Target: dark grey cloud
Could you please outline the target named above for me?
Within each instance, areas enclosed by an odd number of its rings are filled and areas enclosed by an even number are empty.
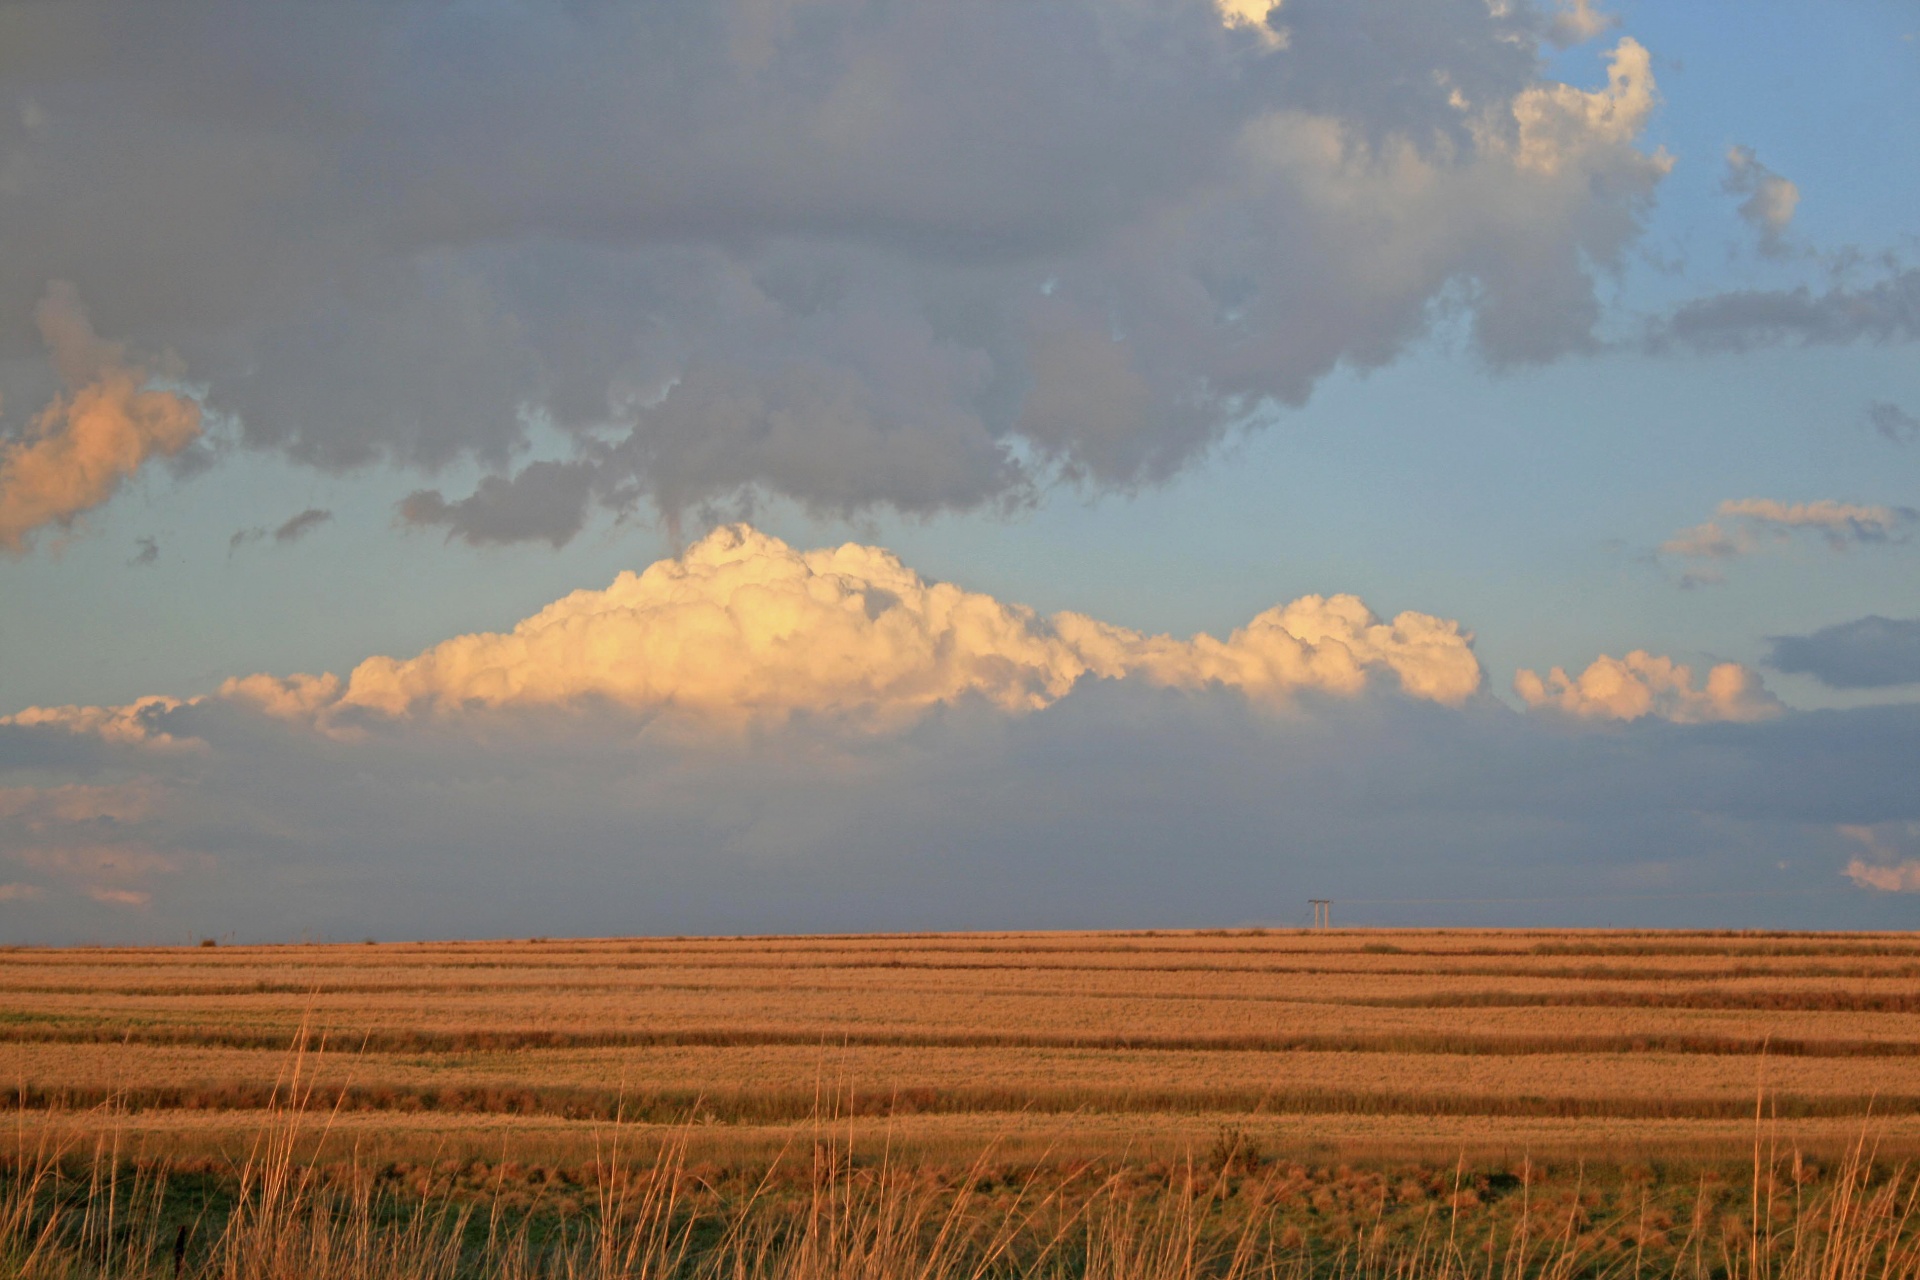
[[[1783,672],[1810,675],[1829,687],[1847,689],[1876,688],[1920,682],[1920,619],[1894,619],[1873,615],[1834,625],[1803,636],[1771,636],[1768,665]]]
[[[1487,698],[1458,711],[1395,698],[1313,699],[1279,716],[1232,697],[1098,681],[1034,715],[1012,718],[977,704],[948,707],[901,736],[851,736],[802,723],[748,739],[696,742],[658,737],[615,712],[367,722],[358,738],[339,741],[217,701],[156,715],[153,725],[204,747],[167,749],[96,743],[80,762],[65,730],[0,731],[1,786],[72,778],[153,788],[148,814],[104,835],[154,858],[126,882],[153,898],[143,914],[99,905],[75,889],[78,871],[30,854],[28,833],[0,829],[0,860],[47,891],[8,936],[48,940],[236,931],[246,937],[724,931],[1215,924],[1294,920],[1306,898],[1431,900],[1355,913],[1373,921],[1905,927],[1914,899],[1866,892],[1841,875],[1859,848],[1840,830],[1920,821],[1910,762],[1920,754],[1920,706],[1790,715],[1761,724],[1582,726],[1518,714]]]
[[[291,517],[270,531],[264,525],[236,531],[229,539],[229,552],[271,536],[276,544],[286,544],[298,541],[334,518],[331,509],[307,508]]]
[[[1876,401],[1869,406],[1867,415],[1869,423],[1886,439],[1897,444],[1909,443],[1920,437],[1920,420],[1892,402]]]
[[[330,510],[315,508],[307,508],[286,520],[272,532],[274,540],[283,544],[297,541],[334,517]]]
[[[557,547],[565,544],[583,528],[593,487],[594,471],[590,464],[543,461],[530,464],[512,477],[486,476],[472,495],[449,503],[438,490],[417,490],[401,502],[398,515],[404,523],[415,526],[446,526],[449,535],[478,546],[542,539]]]
[[[1810,289],[1734,291],[1683,304],[1657,326],[1649,341],[1654,350],[1681,348],[1699,351],[1734,352],[1772,345],[1837,345],[1860,341],[1912,341],[1920,337],[1920,269],[1903,269],[1862,288],[1835,286],[1817,294]]]
[[[1654,98],[1637,45],[1623,51],[1626,96],[1602,112],[1541,92],[1545,15],[1477,0],[1291,0],[1272,18],[1284,40],[1225,24],[1208,0],[1059,0],[1007,6],[828,0],[450,6],[427,0],[349,0],[317,6],[232,0],[76,0],[0,6],[0,100],[24,106],[0,121],[0,316],[25,316],[50,279],[72,279],[106,331],[179,356],[248,443],[327,469],[479,461],[498,481],[410,508],[464,538],[564,541],[594,507],[688,512],[762,491],[832,514],[885,506],[914,514],[1020,504],[1056,478],[1120,490],[1172,477],[1264,406],[1301,403],[1331,369],[1389,363],[1446,309],[1465,310],[1477,349],[1496,366],[1544,360],[1593,345],[1594,276],[1620,263],[1665,167],[1633,144]],[[544,465],[524,482],[510,475],[535,429],[557,429],[592,483]],[[25,340],[0,323],[0,362]]]

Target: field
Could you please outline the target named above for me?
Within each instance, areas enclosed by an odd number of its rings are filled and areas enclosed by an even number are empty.
[[[0,1277],[275,1278],[622,1276],[662,1280],[1546,1280],[1920,1280],[1920,1186],[1904,1163],[1920,1149],[1920,938],[1902,935],[1303,931],[623,940],[0,951],[0,1065],[11,1075],[12,1155],[0,1155]]]
[[[1320,1159],[1693,1161],[1740,1158],[1752,1147],[1758,1101],[1773,1141],[1809,1152],[1837,1152],[1870,1125],[1884,1152],[1920,1148],[1920,939],[1910,935],[1320,931],[554,941],[0,951],[0,1065],[24,1124],[112,1101],[130,1141],[185,1156],[235,1152],[253,1134],[298,1036],[324,1047],[306,1065],[338,1133],[396,1158],[500,1156],[565,1166],[586,1159],[612,1117],[669,1132],[690,1120],[689,1159],[748,1163],[790,1146],[831,1114],[847,1130],[938,1163],[993,1145],[1011,1157],[1175,1160],[1231,1135],[1267,1153]]]

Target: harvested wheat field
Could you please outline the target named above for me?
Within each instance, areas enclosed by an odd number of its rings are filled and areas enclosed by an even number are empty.
[[[304,1033],[303,1074],[339,1136],[395,1159],[502,1157],[564,1166],[588,1159],[615,1117],[660,1135],[682,1129],[693,1161],[758,1161],[832,1125],[845,1136],[936,1161],[967,1158],[989,1144],[1013,1157],[1175,1160],[1232,1138],[1272,1154],[1345,1161],[1482,1159],[1717,1161],[1751,1151],[1758,1103],[1768,1141],[1808,1152],[1836,1152],[1869,1128],[1884,1152],[1920,1151],[1920,937],[1861,935],[1251,930],[1238,932],[651,939],[0,951],[0,1062],[23,1126],[97,1124],[105,1106],[126,1142],[186,1158],[234,1152],[251,1138]]]

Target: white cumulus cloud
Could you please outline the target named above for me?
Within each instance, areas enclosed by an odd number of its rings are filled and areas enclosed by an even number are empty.
[[[1737,663],[1721,663],[1708,670],[1704,684],[1696,686],[1691,668],[1666,657],[1637,649],[1618,659],[1602,654],[1577,676],[1570,676],[1562,667],[1552,667],[1544,679],[1530,668],[1517,671],[1513,687],[1529,708],[1554,710],[1584,719],[1631,721],[1650,716],[1679,723],[1759,720],[1781,713],[1783,707],[1765,688],[1758,673]]]
[[[977,700],[1011,715],[1039,710],[1063,698],[1081,679],[1134,679],[1177,689],[1229,688],[1264,706],[1283,707],[1305,692],[1352,697],[1376,688],[1453,706],[1468,700],[1483,684],[1470,633],[1453,621],[1411,611],[1383,621],[1352,595],[1308,596],[1265,611],[1227,637],[1149,635],[1069,611],[1044,618],[1030,608],[920,576],[886,549],[854,544],[805,552],[742,524],[718,529],[679,556],[620,576],[606,589],[574,591],[506,631],[455,636],[411,658],[369,657],[342,680],[333,675],[249,676],[227,680],[218,696],[268,715],[350,735],[356,718],[448,716],[475,709],[611,707],[685,724],[740,727],[814,716],[878,731],[904,726],[936,706]],[[0,723],[56,726],[140,745],[174,744],[154,719],[190,703],[152,697],[129,707],[29,708]]]
[[[337,706],[397,715],[468,707],[555,706],[594,701],[715,721],[779,720],[798,714],[837,716],[878,726],[896,725],[936,706],[975,697],[1011,714],[1036,710],[1062,698],[1081,677],[1140,677],[1185,689],[1217,684],[1275,704],[1307,689],[1353,695],[1374,684],[1394,685],[1414,696],[1457,704],[1479,689],[1481,669],[1459,624],[1411,612],[1384,624],[1353,596],[1308,597],[1264,613],[1226,639],[1153,637],[1070,612],[1044,619],[1029,608],[921,577],[887,550],[855,544],[804,552],[744,525],[719,529],[681,556],[620,577],[604,591],[580,591],[561,599],[507,632],[457,636],[411,659],[369,658],[352,672]]]

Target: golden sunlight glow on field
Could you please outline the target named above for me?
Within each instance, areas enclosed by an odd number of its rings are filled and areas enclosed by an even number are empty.
[[[748,1154],[779,1149],[830,1115],[907,1149],[973,1151],[992,1140],[1016,1150],[1177,1155],[1232,1127],[1271,1150],[1444,1159],[1457,1152],[1649,1157],[1726,1155],[1751,1144],[1757,1099],[1775,1133],[1808,1149],[1844,1144],[1870,1122],[1887,1145],[1920,1147],[1920,940],[1910,936],[1329,930],[558,941],[0,952],[0,1066],[26,1119],[112,1103],[141,1142],[183,1152],[219,1149],[255,1128],[303,1026],[325,1045],[309,1066],[342,1131],[398,1152],[517,1148],[549,1160],[577,1159],[614,1115],[665,1127],[692,1120],[695,1152]]]

